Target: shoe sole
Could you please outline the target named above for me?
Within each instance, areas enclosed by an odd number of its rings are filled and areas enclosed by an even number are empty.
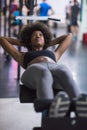
[[[87,94],[84,94],[80,95],[80,96],[76,102],[76,107],[77,115],[80,117],[87,117]]]
[[[69,97],[67,94],[68,93],[63,92],[59,92],[55,97],[51,105],[49,112],[49,117],[62,117],[66,116],[66,115],[68,111],[70,106],[70,102]]]

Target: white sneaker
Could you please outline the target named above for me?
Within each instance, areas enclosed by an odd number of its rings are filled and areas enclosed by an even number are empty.
[[[49,117],[53,117],[57,118],[58,117],[62,117],[66,116],[67,113],[69,109],[70,105],[70,101],[69,97],[67,93],[63,91],[62,91],[58,93],[55,97],[53,101],[49,110]]]
[[[77,100],[76,103],[76,111],[78,116],[81,117],[87,117],[87,94],[81,94]]]

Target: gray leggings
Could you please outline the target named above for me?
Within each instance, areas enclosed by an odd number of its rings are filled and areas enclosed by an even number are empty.
[[[57,88],[58,89],[62,89],[67,92],[70,97],[70,98],[74,98],[79,96],[80,92],[80,90],[76,85],[73,79],[72,74],[71,74],[69,69],[65,66],[61,65],[56,64],[58,63],[41,62],[39,63],[37,63],[29,66],[23,74],[21,78],[22,83],[28,87],[34,89],[36,89],[37,94],[37,98],[53,99],[54,98],[53,87]]]

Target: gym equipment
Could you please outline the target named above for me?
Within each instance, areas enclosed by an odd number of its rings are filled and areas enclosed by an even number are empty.
[[[45,117],[42,116],[41,123],[41,127],[34,127],[33,130],[87,130],[87,118],[85,117],[78,117],[80,116],[76,117],[78,116],[70,117],[72,116],[53,118],[52,116],[52,118],[47,116]],[[34,103],[34,105],[35,111],[38,112],[36,113],[41,112],[41,113],[45,110],[49,108],[53,100],[37,100],[36,97],[36,90],[31,90],[31,89],[27,87],[22,84],[21,86],[20,84],[20,93],[19,98],[21,103]],[[55,95],[60,91],[62,90],[59,90],[59,91],[56,89],[54,89],[54,93]]]
[[[21,103],[33,103],[36,98],[36,90],[31,89],[22,84],[18,85],[20,86],[19,98]],[[54,94],[55,94],[59,93],[57,92],[60,91],[62,90],[54,89]]]
[[[49,20],[58,21],[62,21],[60,19],[54,18],[50,16],[42,16],[44,17],[40,16],[36,16],[33,15],[29,16],[16,16],[16,19],[23,20],[38,20],[45,21]]]

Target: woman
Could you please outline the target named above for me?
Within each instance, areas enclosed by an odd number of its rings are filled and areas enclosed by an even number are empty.
[[[51,41],[52,35],[49,29],[46,25],[42,23],[36,22],[37,23],[33,23],[30,27],[28,26],[23,27],[20,33],[20,40],[18,40],[11,38],[0,37],[0,43],[3,48],[19,63],[22,67],[26,69],[21,78],[22,83],[28,87],[29,87],[32,89],[36,89],[38,99],[52,99],[54,98],[53,87],[64,90],[69,96],[70,99],[78,97],[80,95],[80,91],[78,87],[76,85],[69,70],[68,71],[67,67],[60,65],[57,63],[60,58],[69,46],[71,42],[72,36],[72,34],[67,34],[55,39],[56,40]],[[21,46],[25,46],[28,50],[27,52],[21,52],[16,49],[13,45]],[[53,51],[47,50],[47,48],[57,44],[59,44],[55,50]]]

